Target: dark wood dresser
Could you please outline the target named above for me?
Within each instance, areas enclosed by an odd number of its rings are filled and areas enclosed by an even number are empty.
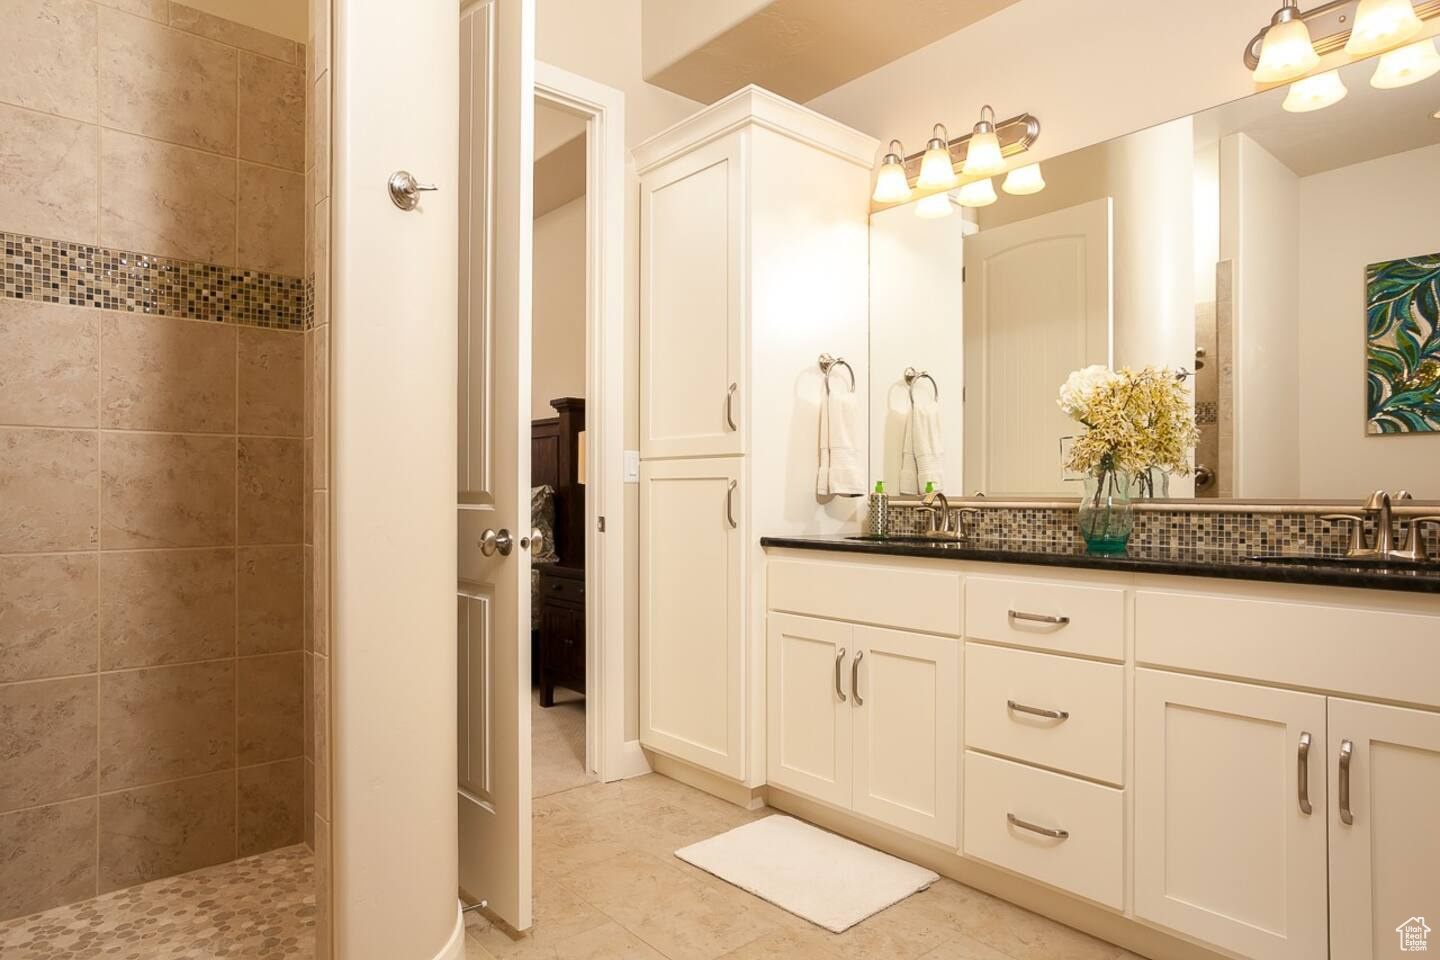
[[[551,707],[554,702],[554,688],[558,685],[581,693],[585,693],[586,657],[585,573],[584,568],[557,564],[536,564],[539,575],[540,606],[538,632],[538,675],[541,707]]]

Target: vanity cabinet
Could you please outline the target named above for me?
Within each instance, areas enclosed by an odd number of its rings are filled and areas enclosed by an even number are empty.
[[[769,782],[948,846],[957,844],[959,756],[958,730],[960,642],[953,639],[785,614],[772,614],[769,621],[768,662]]]

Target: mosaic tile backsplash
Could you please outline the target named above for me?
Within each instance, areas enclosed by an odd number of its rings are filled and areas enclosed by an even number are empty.
[[[99,308],[296,331],[306,329],[307,306],[314,298],[308,296],[305,278],[168,258],[78,243],[0,232],[4,252],[0,267],[0,297]]]
[[[1314,514],[1137,510],[1131,544],[1153,551],[1169,551],[1176,555],[1200,552],[1210,556],[1242,558],[1256,555],[1295,554],[1343,557],[1349,544],[1348,524],[1329,522]],[[984,540],[1002,540],[1036,544],[1074,545],[1080,537],[1074,509],[985,507],[979,516],[969,515],[966,519],[967,535]],[[913,506],[891,504],[890,529],[894,534],[920,533],[928,529],[929,513]],[[1430,556],[1440,556],[1440,534],[1432,524],[1424,531]],[[1396,524],[1397,532],[1407,526],[1402,522]],[[1374,533],[1367,523],[1367,537]]]

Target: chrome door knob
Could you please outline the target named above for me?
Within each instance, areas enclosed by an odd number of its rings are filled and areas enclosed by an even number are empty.
[[[420,193],[439,190],[437,186],[419,182],[410,172],[401,170],[392,174],[388,181],[388,191],[393,203],[401,210],[412,211],[418,207]]]
[[[478,545],[483,555],[488,557],[494,555],[498,552],[501,556],[508,556],[514,548],[514,540],[510,532],[503,528],[498,531],[491,529],[484,530]]]

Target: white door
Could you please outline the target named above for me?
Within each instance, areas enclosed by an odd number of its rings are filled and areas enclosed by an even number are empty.
[[[958,845],[960,640],[859,626],[854,628],[854,650],[846,671],[854,720],[854,771],[853,808],[857,812],[953,848]]]
[[[741,600],[743,491],[739,489],[740,460],[726,458],[673,461],[644,461],[641,468],[640,523],[640,738],[643,745],[738,780],[744,775],[742,740],[743,695],[742,686],[743,615]]]
[[[1440,714],[1331,698],[1329,702],[1330,753],[1328,761],[1330,786],[1329,823],[1331,956],[1353,960],[1410,956],[1415,950],[1401,950],[1402,927],[1416,920],[1440,931]],[[1430,932],[1427,947],[1440,950],[1440,932]]]
[[[733,455],[742,453],[739,415],[743,408],[740,327],[744,309],[743,244],[744,232],[743,133],[708,144],[644,176],[641,185],[641,453],[643,458]]]
[[[844,808],[851,805],[852,719],[848,693],[850,656],[853,652],[852,626],[839,622],[770,612],[767,621],[768,750],[768,782]]]
[[[965,327],[965,491],[993,494],[1075,494],[1074,486],[1062,480],[1060,441],[1076,432],[1076,424],[1059,411],[1055,401],[1058,389],[1070,372],[1087,365],[1111,363],[1112,300],[1111,267],[1111,200],[1105,198],[977,233],[966,240]]]
[[[458,734],[459,875],[461,890],[520,931],[531,927],[530,619],[529,488],[531,238],[533,123],[533,8],[531,0],[490,0],[464,8],[461,15],[461,180],[458,405],[459,409],[458,542],[459,551]]]
[[[1135,673],[1134,838],[1134,882],[1136,915],[1255,960],[1313,960],[1327,956],[1326,801],[1325,791],[1326,711],[1323,696],[1141,669]]]

